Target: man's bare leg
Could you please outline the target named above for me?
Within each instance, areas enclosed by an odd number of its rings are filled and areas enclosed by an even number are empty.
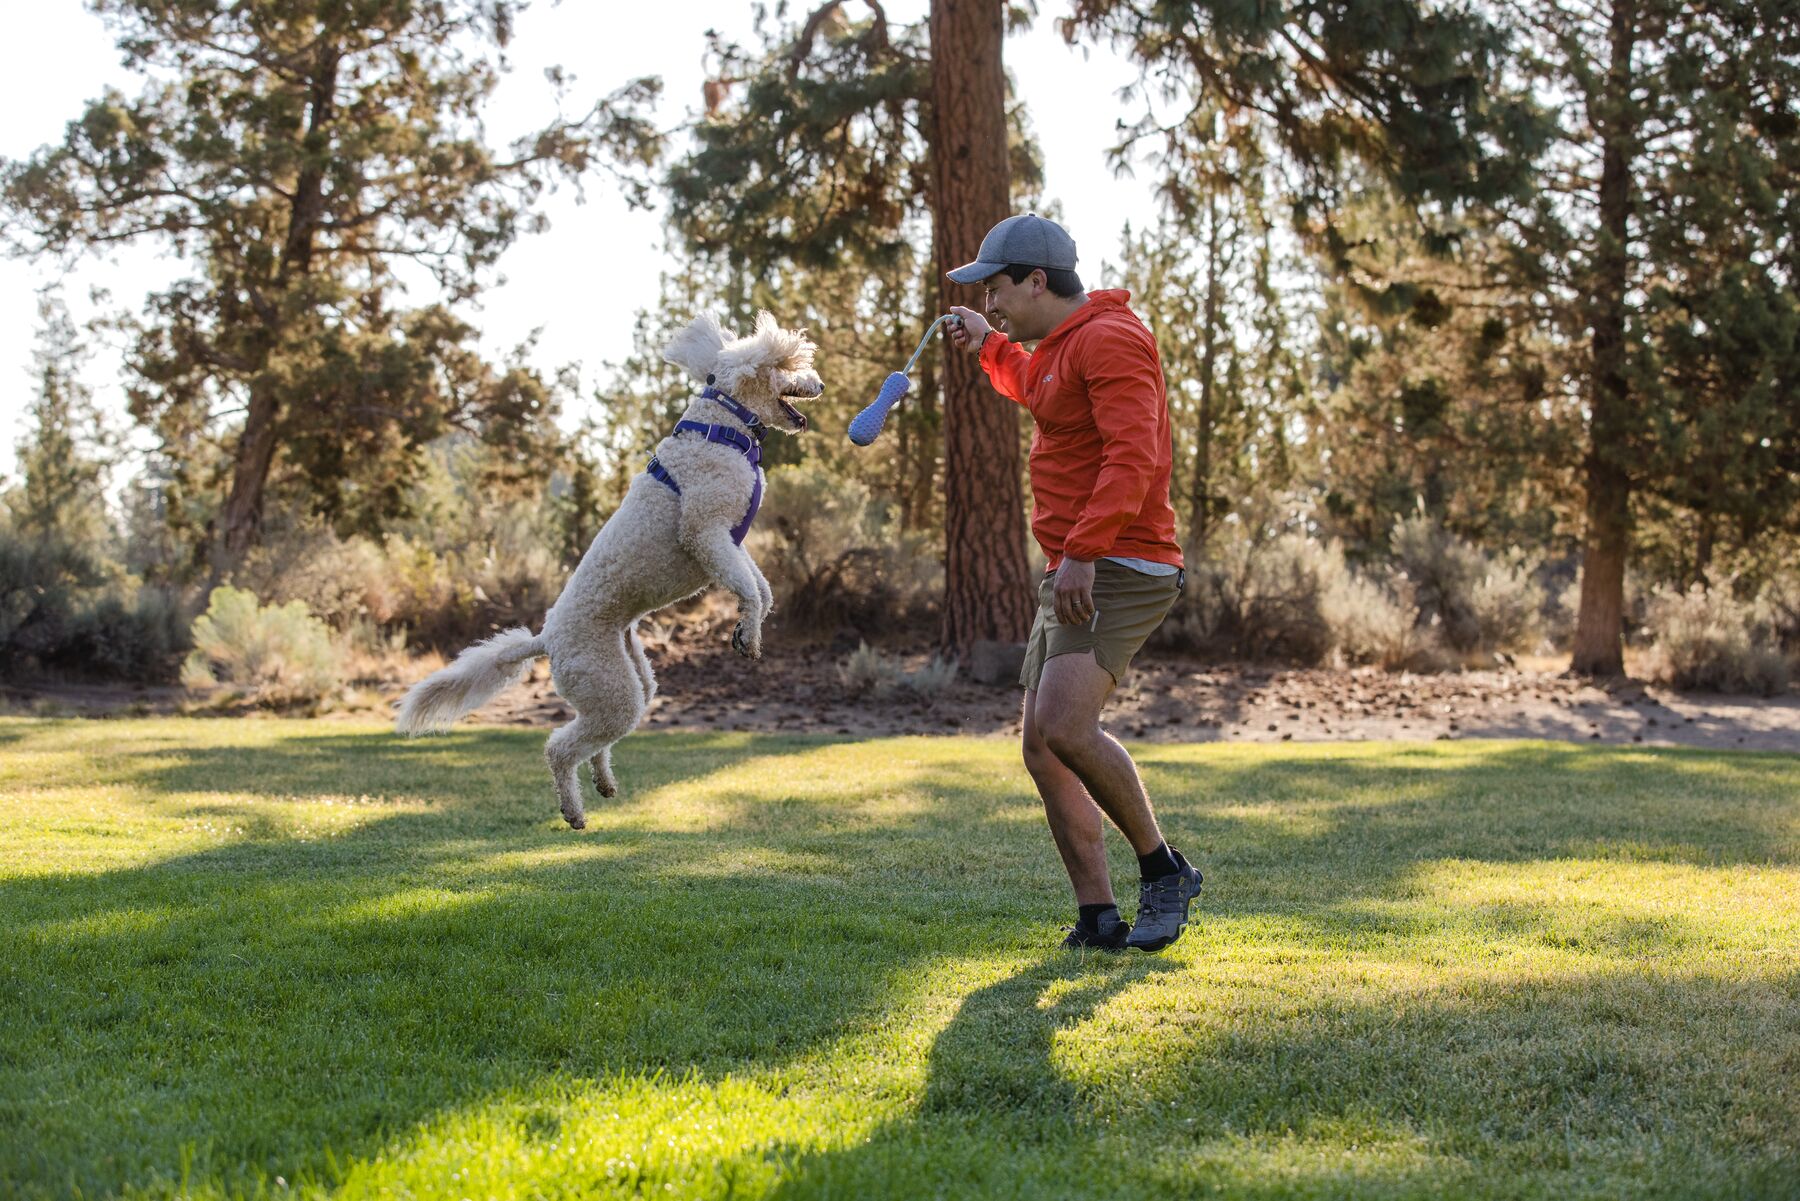
[[[1104,820],[1101,811],[1082,782],[1049,748],[1037,727],[1034,711],[1037,692],[1026,690],[1023,705],[1023,758],[1043,801],[1048,824],[1074,890],[1077,904],[1113,904],[1114,900],[1104,846]]]
[[[1162,845],[1163,837],[1132,759],[1122,746],[1099,727],[1099,714],[1115,683],[1089,651],[1055,656],[1046,661],[1036,694],[1027,693],[1029,717],[1044,745],[1078,782],[1126,837],[1136,855],[1148,855]],[[1039,785],[1049,808],[1051,796]]]

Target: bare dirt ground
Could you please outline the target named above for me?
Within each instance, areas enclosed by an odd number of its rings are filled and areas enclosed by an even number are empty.
[[[1765,698],[1681,693],[1631,680],[1606,687],[1561,677],[1559,661],[1525,662],[1516,668],[1422,676],[1363,669],[1344,671],[1176,661],[1145,655],[1104,713],[1105,725],[1120,738],[1150,742],[1427,740],[1477,738],[1532,738],[1577,742],[1800,752],[1800,695]],[[845,651],[772,644],[761,662],[745,662],[729,650],[722,623],[647,630],[647,644],[659,678],[659,694],[643,725],[646,729],[837,734],[868,737],[907,734],[1018,735],[1020,694],[1016,686],[985,686],[960,677],[928,697],[901,689],[882,695],[852,690],[840,677]],[[63,685],[0,689],[0,707],[15,712],[105,716],[163,713],[251,714],[277,712],[220,694],[205,696],[182,690]],[[539,661],[526,681],[471,717],[473,723],[550,727],[573,716],[550,683],[547,664]],[[388,717],[408,681],[395,679],[303,711],[330,718]],[[910,670],[922,666],[926,655],[898,656]],[[426,660],[405,673],[414,679],[436,664]]]
[[[1428,740],[1467,738],[1510,738],[1800,752],[1800,696],[1761,698],[1679,693],[1633,681],[1605,688],[1559,676],[1559,668],[1535,667],[1438,675],[1392,674],[1372,668],[1343,671],[1140,659],[1104,714],[1105,725],[1120,738],[1150,742]],[[985,686],[959,678],[933,696],[851,694],[838,677],[843,654],[775,649],[755,665],[733,657],[721,640],[714,651],[698,646],[658,657],[659,694],[643,724],[654,729],[829,732],[859,736],[952,733],[1018,736],[1020,693],[1016,686]],[[541,664],[533,678],[476,715],[475,719],[533,725],[557,723],[572,715],[556,695]],[[922,667],[926,655],[909,656],[909,668]]]

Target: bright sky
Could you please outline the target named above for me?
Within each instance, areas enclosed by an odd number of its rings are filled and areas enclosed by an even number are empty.
[[[533,361],[548,374],[564,363],[580,363],[583,388],[564,416],[572,426],[594,402],[590,391],[606,374],[604,366],[628,355],[634,315],[658,302],[658,274],[670,267],[659,212],[631,212],[597,176],[580,206],[567,186],[546,199],[549,231],[520,239],[499,263],[504,283],[485,292],[481,311],[470,315],[490,353],[500,355],[542,327]],[[634,75],[660,74],[665,88],[658,120],[665,127],[681,122],[700,105],[705,30],[713,29],[753,46],[749,0],[693,0],[633,7],[576,0],[554,6],[542,0],[521,18],[509,55],[512,68],[488,113],[489,133],[500,146],[552,116],[553,96],[542,69],[557,62],[577,77],[567,102],[572,112],[582,96],[602,95]],[[1033,30],[1008,40],[1005,58],[1024,95],[1047,163],[1047,198],[1057,204],[1081,251],[1080,267],[1090,288],[1104,281],[1103,261],[1116,261],[1122,224],[1143,225],[1153,215],[1152,177],[1114,179],[1104,161],[1122,110],[1116,92],[1135,77],[1132,67],[1105,49],[1070,49],[1055,33],[1053,21],[1069,9],[1057,0],[1045,0]],[[0,40],[0,156],[19,159],[60,138],[64,125],[109,84],[136,95],[139,78],[126,71],[102,22],[75,0],[45,0],[11,12],[8,37]],[[50,266],[0,259],[0,455],[0,475],[11,474],[24,411],[29,402],[38,290],[59,278]],[[184,275],[184,266],[145,245],[83,262],[61,282],[61,292],[78,322],[108,310],[140,308],[145,295]],[[96,344],[83,377],[123,427],[120,359],[116,349]],[[924,16],[929,0],[888,0],[889,18],[908,22]],[[96,287],[110,292],[111,303],[95,306],[88,297]]]

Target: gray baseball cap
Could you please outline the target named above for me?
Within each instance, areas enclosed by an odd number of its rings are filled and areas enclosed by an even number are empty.
[[[981,243],[977,261],[947,272],[948,279],[959,284],[979,283],[1012,265],[1074,270],[1077,258],[1075,242],[1059,224],[1034,213],[1026,213],[1005,219],[990,230]]]

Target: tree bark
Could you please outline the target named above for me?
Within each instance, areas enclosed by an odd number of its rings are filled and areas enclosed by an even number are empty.
[[[1223,286],[1220,224],[1216,197],[1210,195],[1207,202],[1208,228],[1206,256],[1207,280],[1202,326],[1205,342],[1200,365],[1200,394],[1196,424],[1196,460],[1189,500],[1189,544],[1184,550],[1184,559],[1192,565],[1201,562],[1211,533],[1213,460],[1218,351],[1221,338],[1220,319]]]
[[[895,414],[900,442],[896,472],[896,492],[901,498],[901,527],[904,532],[935,531],[942,526],[938,514],[938,468],[942,454],[941,424],[939,420],[939,379],[921,370],[903,408]],[[935,271],[920,280],[920,312],[931,314],[940,297],[940,282]],[[910,353],[918,332],[909,329],[894,336],[892,351],[901,362]]]
[[[266,329],[260,343],[263,369],[279,345],[284,314],[280,298],[299,280],[310,274],[319,225],[324,213],[324,170],[327,129],[335,117],[336,82],[340,57],[336,47],[322,44],[309,89],[306,127],[296,132],[302,140],[304,165],[297,176],[289,206],[287,234],[272,291],[277,299],[274,312],[265,317]],[[235,452],[231,488],[219,518],[220,535],[211,564],[211,581],[216,584],[238,566],[260,539],[264,492],[277,449],[281,405],[273,387],[253,383],[244,426]]]
[[[1695,545],[1693,567],[1689,585],[1698,584],[1707,587],[1711,587],[1710,568],[1716,542],[1718,521],[1716,515],[1710,511],[1702,511],[1699,516]]]
[[[1585,469],[1587,492],[1582,582],[1570,671],[1578,675],[1607,677],[1622,676],[1623,579],[1629,550],[1631,481],[1628,463],[1634,420],[1626,363],[1625,321],[1627,308],[1629,231],[1632,186],[1630,162],[1635,123],[1631,115],[1632,55],[1635,37],[1635,14],[1630,0],[1616,0],[1611,11],[1609,67],[1600,104],[1591,108],[1595,127],[1601,132],[1602,159],[1593,318],[1591,415]]]
[[[940,640],[945,649],[963,658],[978,640],[1023,641],[1036,609],[1029,575],[1020,466],[1018,408],[992,390],[973,354],[945,354],[942,398],[945,439],[945,591]],[[974,259],[985,232],[1011,213],[1003,62],[1003,6],[995,0],[933,0],[930,16],[932,56],[932,203],[940,312],[953,303],[974,304],[970,289],[949,283],[942,273]]]

